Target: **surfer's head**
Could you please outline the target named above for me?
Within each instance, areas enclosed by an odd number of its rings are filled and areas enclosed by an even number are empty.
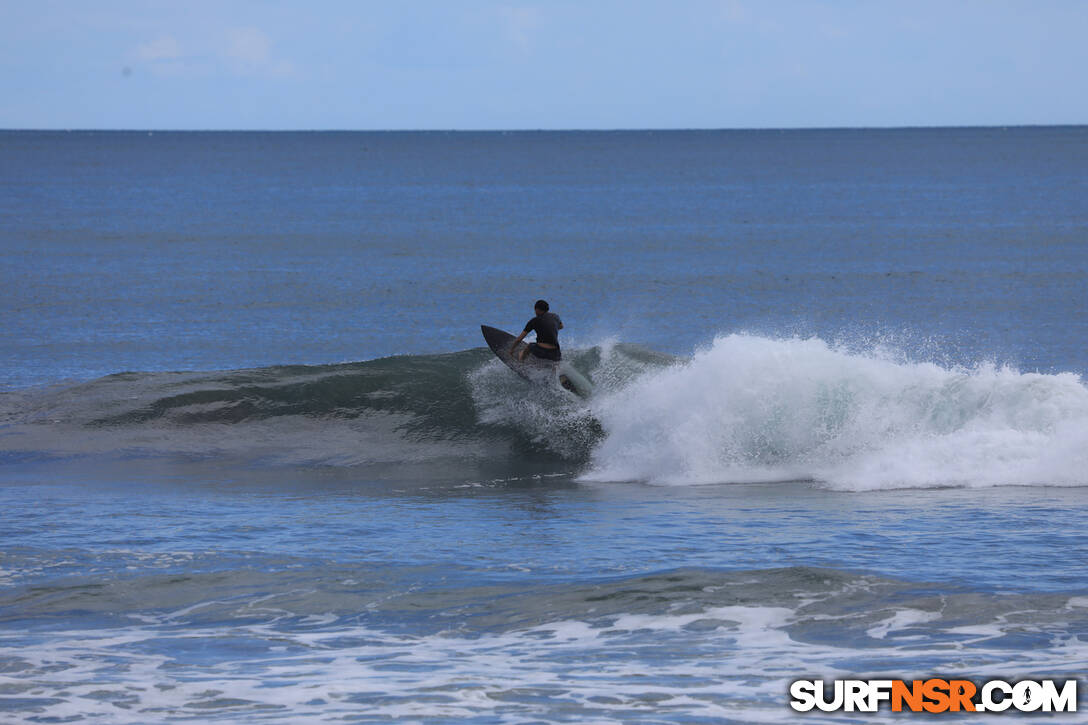
[[[540,299],[535,302],[534,311],[539,314],[546,312],[550,309],[546,300]]]

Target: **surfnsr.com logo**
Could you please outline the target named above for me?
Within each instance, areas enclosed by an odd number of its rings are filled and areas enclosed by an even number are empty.
[[[1058,681],[1054,680],[1024,680],[1013,682],[990,680],[978,687],[972,680],[931,678],[926,680],[855,679],[835,680],[827,688],[823,680],[796,680],[790,685],[791,708],[799,713],[817,709],[822,711],[877,712],[886,702],[893,712],[1003,712],[1011,709],[1020,712],[1077,712],[1077,680]]]

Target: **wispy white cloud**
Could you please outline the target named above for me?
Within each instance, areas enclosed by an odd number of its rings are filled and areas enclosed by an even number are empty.
[[[291,75],[295,73],[295,66],[291,61],[276,57],[273,52],[273,41],[267,33],[256,27],[231,28],[226,35],[226,43],[223,54],[237,73],[248,74]]]
[[[498,11],[504,27],[506,39],[519,50],[523,53],[529,53],[532,48],[532,31],[540,24],[541,14],[538,7],[500,7]]]
[[[129,54],[130,59],[158,76],[215,75],[238,76],[269,76],[280,77],[296,75],[295,65],[290,61],[276,55],[272,38],[260,28],[250,26],[227,28],[221,27],[217,30],[204,29],[184,35],[184,43],[175,34],[163,34],[136,46]]]
[[[228,32],[228,44],[225,52],[227,56],[239,62],[255,66],[264,65],[269,61],[272,42],[268,35],[256,27],[234,28]]]
[[[180,44],[172,35],[162,35],[153,40],[139,45],[135,50],[134,54],[137,59],[150,62],[169,60],[176,60],[182,57],[182,50]]]
[[[738,0],[724,0],[720,6],[720,15],[728,22],[734,24],[743,24],[749,20],[750,14],[746,6]]]

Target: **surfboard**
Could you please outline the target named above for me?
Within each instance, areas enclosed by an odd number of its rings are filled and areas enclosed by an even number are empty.
[[[592,385],[587,379],[564,360],[557,363],[539,358],[531,354],[526,355],[524,360],[519,359],[520,355],[527,347],[526,342],[520,342],[512,354],[511,348],[516,337],[500,329],[481,324],[481,330],[485,340],[492,351],[500,360],[521,377],[535,384],[553,384],[557,382],[566,389],[584,398],[592,394]]]

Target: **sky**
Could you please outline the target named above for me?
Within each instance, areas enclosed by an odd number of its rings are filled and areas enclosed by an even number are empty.
[[[1088,124],[1088,0],[546,0],[515,2],[480,0],[171,0],[0,0],[0,129],[452,129],[768,128]]]

